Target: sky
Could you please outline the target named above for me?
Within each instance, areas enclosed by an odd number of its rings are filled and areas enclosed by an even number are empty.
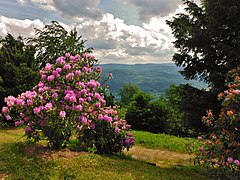
[[[20,35],[24,37],[32,37],[36,34],[34,28],[41,29],[53,20],[58,21],[68,32],[75,27],[80,37],[81,34],[83,40],[86,40],[85,47],[94,47],[93,54],[101,63],[141,64],[148,63],[163,63],[170,62],[175,51],[172,43],[174,40],[170,27],[166,24],[166,20],[171,20],[175,14],[184,12],[184,7],[181,0],[0,0],[0,36],[4,37],[8,32],[16,37]]]

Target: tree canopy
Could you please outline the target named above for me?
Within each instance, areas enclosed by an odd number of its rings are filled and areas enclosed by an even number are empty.
[[[183,2],[186,6],[185,13],[177,14],[171,21],[167,21],[167,24],[172,28],[173,34],[176,39],[173,44],[177,48],[178,52],[173,55],[173,60],[177,66],[183,66],[184,70],[181,72],[186,79],[194,79],[198,77],[203,80],[209,83],[212,88],[218,92],[224,88],[226,73],[233,68],[240,64],[240,0],[229,0],[231,1],[221,0],[212,1],[206,0],[202,0],[202,2],[199,6],[191,0],[183,0]]]
[[[5,37],[0,39],[0,107],[2,107],[4,103],[4,98],[10,95],[16,96],[22,92],[27,90],[33,87],[38,79],[36,67],[34,65],[35,62],[34,59],[35,48],[31,45],[25,44],[23,38],[19,36],[16,40],[12,35],[8,34]]]
[[[73,29],[69,32],[62,26],[56,21],[52,21],[51,23],[46,25],[42,30],[38,29],[35,29],[35,35],[38,37],[30,39],[30,42],[35,46],[36,50],[36,59],[37,65],[41,67],[45,66],[46,63],[54,63],[53,61],[59,57],[66,53],[76,54],[91,53],[93,49],[91,48],[85,48],[84,43],[87,41],[82,40],[82,36],[78,36],[76,29]]]

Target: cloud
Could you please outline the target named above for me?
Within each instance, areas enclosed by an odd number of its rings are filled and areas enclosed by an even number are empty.
[[[140,63],[152,62],[159,63],[168,61],[169,62],[174,51],[171,41],[171,35],[170,28],[165,25],[165,21],[166,17],[163,19],[160,18],[151,20],[150,23],[146,23],[143,27],[125,24],[123,20],[115,17],[111,14],[105,14],[101,21],[89,20],[91,21],[86,21],[78,25],[77,28],[78,32],[83,35],[83,38],[88,40],[87,45],[94,47],[94,53],[99,59],[103,59],[103,62],[114,62],[118,63],[122,61],[127,59],[127,63]],[[159,26],[153,25],[158,22],[160,24]],[[163,58],[162,56],[166,56]]]
[[[82,22],[74,24],[79,35],[82,35],[82,39],[87,41],[85,45],[87,47],[93,47],[95,57],[100,60],[101,63],[126,63],[130,64],[141,63],[156,63],[169,62],[174,51],[171,42],[171,33],[168,26],[165,25],[165,19],[168,17],[151,19],[150,23],[144,23],[143,26],[129,25],[125,24],[124,20],[115,17],[111,14],[104,14],[101,20],[87,19],[87,18]],[[24,37],[34,36],[34,28],[42,29],[45,24],[38,19],[32,20],[21,20],[0,16],[0,35],[4,36],[8,31],[15,36],[21,35]],[[59,23],[67,30],[73,29],[73,25],[70,26],[63,23]]]
[[[53,0],[55,8],[56,8],[58,12],[60,12],[63,16],[76,17],[88,17],[93,19],[97,19],[101,18],[102,13],[97,7],[101,0],[73,0],[69,1],[63,0]]]
[[[100,19],[102,15],[102,11],[97,8],[97,7],[101,0],[17,0],[17,2],[21,4],[23,6],[29,3],[40,9],[46,10],[48,11],[52,11],[55,13],[59,13],[61,16],[69,18],[79,18],[86,17],[94,19]]]
[[[133,5],[137,7],[138,11],[139,18],[145,22],[150,20],[153,17],[163,17],[169,15],[169,13],[174,12],[178,7],[178,6],[182,4],[182,1],[180,0],[140,0],[114,0],[116,1],[120,1],[125,4]]]
[[[0,36],[4,36],[8,33],[9,33],[16,37],[20,35],[24,37],[32,37],[35,35],[35,31],[34,28],[36,28],[40,29],[44,27],[44,25],[39,19],[33,20],[24,19],[26,20],[20,20],[12,18],[9,18],[4,16],[0,16],[0,28],[1,26]]]

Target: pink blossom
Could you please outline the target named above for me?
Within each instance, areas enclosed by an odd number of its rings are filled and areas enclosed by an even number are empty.
[[[52,94],[53,99],[54,98],[57,98],[58,96],[58,94],[56,92]]]
[[[50,110],[52,107],[52,103],[47,103],[45,106],[45,110]]]
[[[229,157],[228,159],[227,157],[227,162],[229,163],[233,163],[233,158]]]
[[[28,107],[29,106],[33,105],[33,100],[32,99],[28,99],[27,102]]]
[[[98,108],[102,107],[101,106],[101,103],[97,103],[94,105]]]
[[[81,71],[80,70],[76,70],[75,73],[77,75],[81,75]]]
[[[240,164],[239,160],[234,160],[234,163],[238,166],[240,166]]]
[[[70,73],[66,75],[66,79],[68,80],[72,78],[74,75],[74,73]]]
[[[23,125],[24,123],[24,121],[16,121],[15,124],[15,126]]]
[[[5,113],[9,113],[10,112],[8,108],[9,107],[2,107],[2,112]]]
[[[112,122],[112,118],[106,115],[104,115],[103,120],[107,121],[108,122]]]
[[[10,120],[11,118],[12,117],[8,115],[6,116],[5,116],[7,120]]]
[[[81,118],[81,122],[85,125],[87,125],[87,118],[83,116]]]
[[[47,74],[46,76],[45,74],[40,77],[44,80],[46,80],[47,76]]]
[[[67,58],[69,58],[71,56],[70,53],[66,53],[65,56]]]
[[[110,72],[108,75],[108,78],[112,78],[113,76],[112,72],[111,74]]]
[[[82,126],[79,126],[78,124],[77,128],[80,132],[82,130]]]
[[[90,80],[87,84],[87,86],[94,88],[97,86],[96,83],[96,81],[92,79],[93,80]]]
[[[89,71],[87,67],[84,66],[82,69],[83,72],[88,72]]]
[[[99,120],[103,120],[104,116],[101,114],[99,114],[98,117]]]
[[[55,76],[53,75],[51,75],[47,77],[48,82],[49,81],[53,81],[55,78]]]
[[[70,61],[76,62],[75,56],[70,56]]]
[[[71,68],[71,65],[69,64],[65,64],[63,68],[64,69],[66,70]]]
[[[32,128],[30,127],[26,127],[25,130],[26,133],[30,133],[32,130]]]
[[[120,129],[116,127],[115,130],[116,133],[120,133],[121,130]]]
[[[23,99],[19,98],[17,98],[15,103],[18,105],[24,105],[25,103],[25,101]]]
[[[65,62],[64,58],[65,59],[64,57],[60,57],[56,59],[56,63],[59,64],[64,64]]]
[[[74,96],[70,96],[69,99],[70,102],[76,102],[76,97]]]
[[[35,107],[33,110],[34,114],[39,114],[41,110],[39,109],[41,108]]]
[[[60,77],[60,73],[59,75],[58,71],[54,70],[52,71],[52,75],[54,75],[56,77]]]
[[[75,110],[80,111],[82,111],[82,106],[81,105],[77,105],[75,108]]]
[[[101,95],[99,93],[95,92],[94,96],[96,99],[100,99]]]
[[[62,72],[62,69],[58,67],[57,69],[56,67],[56,71],[59,73]]]
[[[79,103],[83,103],[84,101],[84,99],[83,98],[79,98]]]
[[[202,136],[197,136],[199,137],[196,139],[201,140],[203,139]]]
[[[80,59],[80,55],[78,54],[76,54],[75,57],[76,59]]]
[[[64,111],[60,111],[59,115],[60,115],[61,118],[64,118],[66,116],[66,112]]]
[[[25,115],[24,113],[20,113],[20,115],[23,119]]]
[[[46,72],[47,71],[51,70],[51,69],[53,65],[49,63],[47,63],[45,67]]]
[[[9,105],[9,107],[14,105],[15,103],[16,98],[12,96],[8,96],[7,98],[4,98],[4,100],[7,104],[8,107]]]
[[[40,81],[38,84],[38,88],[40,88],[44,87],[44,82]]]

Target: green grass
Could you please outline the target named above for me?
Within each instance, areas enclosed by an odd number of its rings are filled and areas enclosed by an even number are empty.
[[[197,166],[174,166],[166,168],[162,168],[151,165],[145,162],[135,160],[128,156],[123,155],[115,156],[101,156],[96,154],[84,152],[76,152],[64,149],[65,150],[58,151],[39,145],[27,145],[22,137],[23,133],[21,130],[4,130],[0,130],[0,143],[1,147],[0,152],[0,178],[13,179],[81,179],[124,179],[128,180],[135,179],[167,179],[165,180],[174,179],[210,179],[210,175],[205,174],[209,172],[201,169]]]
[[[189,147],[196,149],[197,149],[202,145],[199,143],[195,144],[195,147],[192,147],[193,143],[196,143],[196,139],[192,138],[183,138],[169,135],[163,134],[155,134],[147,132],[141,131],[133,131],[133,132],[135,139],[135,143],[138,145],[143,146],[148,148],[161,149],[166,149],[172,151],[187,153],[188,153]]]

